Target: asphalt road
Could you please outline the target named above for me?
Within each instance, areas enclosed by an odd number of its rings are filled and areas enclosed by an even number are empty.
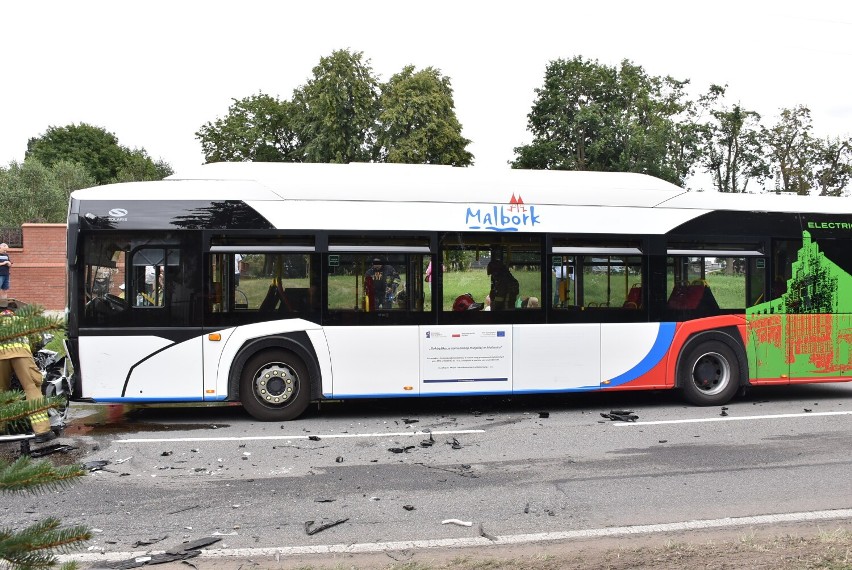
[[[282,424],[256,422],[239,407],[180,408],[129,408],[74,405],[71,424],[62,441],[78,448],[69,457],[54,456],[58,461],[109,462],[71,486],[44,494],[3,497],[0,526],[23,527],[51,513],[67,524],[83,523],[96,530],[89,552],[119,553],[167,548],[202,537],[219,536],[218,548],[270,548],[519,535],[835,509],[852,509],[849,445],[852,440],[852,386],[836,384],[755,389],[726,407],[699,408],[683,404],[674,393],[660,392],[505,398],[386,400],[324,404],[297,421]],[[627,409],[639,417],[635,422],[611,421],[600,414]],[[311,535],[306,531],[343,520]],[[453,518],[472,526],[441,522]]]

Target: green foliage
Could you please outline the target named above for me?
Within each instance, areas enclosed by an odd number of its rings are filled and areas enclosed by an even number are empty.
[[[50,517],[17,532],[11,529],[4,528],[0,529],[0,559],[15,568],[23,570],[31,570],[54,567],[57,562],[55,554],[67,552],[79,546],[81,542],[91,539],[91,532],[83,526],[75,526],[61,529],[59,519]],[[70,566],[66,565],[62,568],[75,568],[74,564]]]
[[[54,567],[57,563],[56,554],[70,551],[92,537],[90,531],[81,525],[61,529],[58,519],[48,518],[23,529],[0,528],[0,566],[6,565],[24,570]],[[55,490],[66,486],[85,473],[80,466],[56,467],[46,461],[33,461],[27,457],[22,457],[12,463],[0,459],[0,493],[17,493]],[[52,398],[26,401],[20,391],[0,392],[0,433],[12,432],[24,422],[29,414],[61,405],[61,398]],[[18,310],[14,317],[0,318],[0,341],[33,335],[37,333],[62,327],[62,321],[43,316],[43,312],[38,306],[27,306]]]
[[[161,180],[169,175],[173,174],[173,170],[169,164],[161,160],[155,162],[148,155],[144,149],[136,149],[131,151],[126,155],[124,164],[119,168],[113,181],[118,182],[150,181],[157,180]]]
[[[304,158],[304,149],[297,132],[299,109],[290,101],[280,101],[273,97],[260,93],[240,100],[234,99],[225,118],[206,123],[195,135],[200,141],[206,162],[239,161],[287,162],[302,162]]]
[[[313,70],[313,78],[294,92],[293,102],[298,106],[300,123],[298,128],[305,145],[305,162],[332,163],[369,162],[377,158],[375,143],[379,110],[378,80],[374,75],[368,59],[364,59],[362,52],[351,52],[347,50],[336,50],[330,56],[321,58],[319,63]]]
[[[681,185],[694,168],[699,140],[696,126],[684,119],[694,112],[691,103],[685,99],[683,90],[687,82],[667,77],[649,76],[643,68],[626,60],[617,68],[576,57],[570,60],[552,60],[546,68],[543,86],[536,90],[537,97],[528,116],[528,129],[533,133],[533,143],[515,148],[516,158],[511,164],[515,168],[609,171],[624,171],[650,174]]]
[[[151,180],[160,179],[171,173],[171,166],[161,161],[156,163],[150,159],[144,149],[131,150],[119,144],[116,136],[102,128],[82,123],[78,125],[73,124],[63,127],[50,126],[43,135],[31,138],[28,142],[25,158],[34,158],[49,167],[61,161],[67,161],[80,164],[91,174],[97,184],[105,184],[120,181]]]
[[[380,124],[377,141],[384,162],[399,163],[438,164],[458,166],[470,166],[474,156],[465,149],[471,141],[461,136],[461,125],[455,115],[452,91],[449,78],[442,76],[438,70],[430,67],[418,72],[411,66],[407,66],[382,86]]]
[[[724,102],[727,87],[712,85],[706,94],[700,98],[700,105],[709,112],[709,119],[701,125],[704,148],[702,164],[713,178],[715,189],[720,192],[739,193],[746,192],[749,181],[755,180],[760,184],[770,176],[768,162],[763,152],[759,123],[760,115],[756,112],[748,110],[737,104],[730,106]]]
[[[842,196],[852,177],[852,138],[844,139],[837,137],[818,141],[816,155],[816,171],[814,177],[816,187],[820,195],[827,196]]]
[[[207,162],[232,161],[301,162],[347,163],[352,162],[390,162],[440,164],[463,166],[472,165],[473,157],[466,149],[470,141],[461,136],[461,126],[455,115],[450,80],[431,67],[416,73],[412,65],[393,76],[387,84],[381,85],[361,52],[339,50],[321,59],[307,83],[294,91],[292,101],[282,101],[261,93],[233,102],[226,116],[204,124],[196,134]]]
[[[32,222],[63,223],[66,218],[70,191],[94,185],[95,181],[81,165],[65,161],[58,161],[48,168],[36,159],[30,158],[21,163],[12,162],[7,169],[0,167],[0,192],[5,202],[0,212],[0,226],[9,227],[16,227],[23,223]]]

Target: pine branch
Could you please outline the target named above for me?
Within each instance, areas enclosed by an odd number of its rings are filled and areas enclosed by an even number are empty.
[[[34,462],[28,457],[24,456],[11,463],[0,463],[0,493],[6,493],[45,490],[51,490],[67,486],[71,481],[84,475],[85,471],[78,465],[74,465],[57,467],[45,461]]]
[[[56,564],[55,554],[68,552],[81,545],[79,544],[92,538],[91,532],[86,528],[79,525],[60,529],[60,521],[52,517],[36,523],[20,531],[5,529],[0,530],[0,560],[4,560],[19,568],[49,568]]]
[[[64,319],[57,317],[45,316],[41,307],[37,305],[28,305],[17,310],[12,317],[0,318],[0,343],[24,337],[31,337],[49,331],[65,329]]]
[[[65,405],[65,397],[58,396],[27,401],[23,392],[19,391],[0,392],[0,433],[26,433],[30,431],[30,427],[28,419],[31,414],[47,411],[52,408],[60,408]]]

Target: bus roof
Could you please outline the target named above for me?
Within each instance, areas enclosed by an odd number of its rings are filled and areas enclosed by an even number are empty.
[[[529,170],[372,163],[330,164],[306,163],[240,163],[214,163],[183,170],[162,181],[117,184],[75,191],[72,195],[77,200],[99,200],[120,198],[132,200],[232,199],[249,201],[282,200],[355,202],[474,203],[509,203],[512,198],[522,199],[525,204],[550,205],[607,206],[712,210],[750,211],[852,213],[852,203],[848,199],[764,194],[726,194],[715,192],[691,192],[665,181],[644,174],[538,170]]]

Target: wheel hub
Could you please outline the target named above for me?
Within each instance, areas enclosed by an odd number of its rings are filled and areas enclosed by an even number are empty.
[[[707,395],[714,395],[725,389],[730,381],[730,366],[726,359],[719,354],[715,353],[707,353],[696,361],[693,370],[692,378],[696,387]]]
[[[254,384],[256,394],[259,399],[268,405],[284,405],[295,396],[298,385],[298,379],[290,368],[280,363],[271,363],[259,370],[256,376]]]

